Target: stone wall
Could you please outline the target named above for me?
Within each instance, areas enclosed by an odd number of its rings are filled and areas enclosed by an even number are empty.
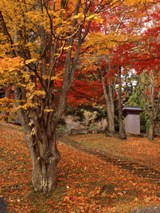
[[[71,115],[67,115],[63,116],[63,119],[65,123],[64,130],[66,134],[81,134],[94,133],[98,133],[103,132],[106,130],[107,126],[107,122],[106,118],[102,118],[97,120],[97,116],[96,112],[94,112],[84,111],[83,116],[83,118],[81,118],[78,116]]]

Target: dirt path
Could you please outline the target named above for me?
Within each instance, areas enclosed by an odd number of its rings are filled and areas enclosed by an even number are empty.
[[[160,185],[160,172],[158,171],[143,165],[125,160],[121,158],[116,157],[102,152],[93,150],[89,150],[83,147],[78,143],[75,141],[68,138],[64,138],[60,140],[62,141],[62,142],[75,148],[81,150],[85,152],[96,156],[102,159],[107,162],[109,162],[123,169],[130,171],[131,173],[140,177],[142,177],[151,182],[155,184]]]

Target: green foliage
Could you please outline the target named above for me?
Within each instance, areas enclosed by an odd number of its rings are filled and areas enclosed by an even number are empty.
[[[143,109],[144,109],[144,106],[145,100],[142,96],[142,93],[140,92],[142,92],[138,86],[135,91],[129,98],[127,102],[127,105],[130,106],[137,107],[137,106]]]
[[[138,85],[135,89],[133,93],[129,98],[127,102],[128,107],[129,106],[142,108],[145,111],[140,114],[141,128],[141,132],[143,133],[147,132],[148,128],[148,117],[145,110],[146,101],[143,95],[144,89],[143,84],[139,84],[141,85]]]

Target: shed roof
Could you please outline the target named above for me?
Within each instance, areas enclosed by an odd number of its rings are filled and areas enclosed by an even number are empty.
[[[122,109],[124,116],[128,115],[126,114],[139,114],[144,111],[142,110],[144,109],[142,109],[138,107],[129,107],[131,106],[127,107],[127,106]]]

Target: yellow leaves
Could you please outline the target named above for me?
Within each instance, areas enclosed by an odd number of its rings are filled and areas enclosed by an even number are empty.
[[[63,48],[63,50],[67,50],[72,48],[72,46],[67,46]]]
[[[89,21],[97,18],[95,14],[92,14],[90,15],[85,19]]]
[[[0,105],[6,104],[7,103],[8,104],[13,103],[13,99],[12,99],[5,97],[4,98],[0,98]]]
[[[127,40],[128,36],[124,34],[117,35],[115,32],[111,32],[105,35],[102,33],[94,33],[90,34],[90,35],[87,41],[86,40],[86,45],[89,46],[94,46],[93,51],[102,51],[97,53],[100,54],[101,54],[104,50],[106,54],[107,53],[107,49],[111,49],[115,47],[115,46],[119,44],[119,42],[125,42]]]
[[[32,128],[31,133],[31,135],[36,135],[35,132],[35,128]]]
[[[26,92],[26,97],[25,104],[21,105],[20,108],[26,109],[30,108],[34,108],[38,105],[40,105],[39,99],[40,100],[47,94],[44,91],[40,90],[36,90],[34,85],[31,84],[27,93]]]
[[[0,60],[0,85],[2,86],[6,86],[12,83],[18,83],[19,78],[18,80],[17,76],[18,72],[20,72],[23,66],[23,62],[21,58],[19,57],[12,58],[6,57],[1,59]]]
[[[30,108],[34,108],[36,106],[32,103],[25,103],[27,104],[20,105],[14,109],[18,111],[20,109],[28,110]]]
[[[45,80],[50,79],[51,81],[58,80],[62,77],[62,71],[60,71],[60,72],[51,77],[52,76],[47,75],[43,75],[42,78],[43,79]]]
[[[1,41],[0,46],[0,54],[1,58],[4,58],[7,51],[10,51],[11,46],[8,42],[7,44],[7,40],[1,33],[0,36]]]
[[[83,20],[84,18],[84,14],[83,13],[79,13],[76,15],[72,16],[72,19],[78,19]]]
[[[51,77],[51,80],[55,81],[53,80],[59,80],[61,78],[62,74],[62,72],[58,73],[54,76]]]
[[[103,23],[103,19],[102,18],[101,19],[99,15],[95,14],[93,14],[89,15],[86,19],[88,21],[92,21],[93,20],[97,22],[98,23]]]
[[[124,3],[125,4],[131,6],[138,4],[149,3],[150,2],[154,2],[154,0],[125,0]]]
[[[47,113],[55,111],[52,109],[45,109],[44,112],[48,112]]]
[[[37,10],[35,11],[28,11],[26,14],[26,16],[29,20],[30,21],[36,24],[36,23],[40,23],[40,22],[42,15],[41,17],[41,12]]]
[[[23,27],[26,22],[25,17],[25,12],[28,8],[28,5],[30,4],[25,4],[21,1],[22,2],[11,0],[7,0],[9,1],[2,1],[1,5],[0,6],[0,10],[1,10],[5,20],[7,20],[7,26],[9,26],[10,30],[10,32],[14,33],[15,29],[15,28],[19,28]]]
[[[6,70],[8,71],[19,70],[22,68],[23,64],[22,59],[19,57],[9,58],[11,57],[6,57],[2,59],[0,59],[0,72],[2,72]]]
[[[52,79],[50,80],[54,80],[52,81],[57,80],[60,78],[58,76],[54,76],[50,78]]]
[[[39,90],[35,90],[35,91],[31,93],[29,91],[26,95],[27,97],[31,99],[35,96],[41,96],[41,97],[45,96],[46,92],[45,94],[45,91]],[[30,91],[32,91],[34,87],[30,87],[30,89],[29,87]]]
[[[26,65],[32,63],[32,62],[36,62],[37,60],[34,58],[30,59],[29,59],[25,61],[25,63]]]
[[[28,20],[26,21],[28,21],[27,28],[31,29],[31,30],[35,29],[36,32],[38,30],[36,29],[40,26],[41,26],[48,32],[50,32],[50,20],[45,10],[43,13],[39,10],[34,10],[32,11],[27,12],[26,17],[27,15]]]
[[[109,41],[116,43],[120,42],[124,42],[127,41],[128,37],[128,35],[121,33],[122,34],[117,34],[114,32],[110,32],[110,33],[106,35],[106,39]]]
[[[33,94],[33,95],[38,96],[42,96],[42,97],[46,95],[45,91],[39,90],[35,90]]]

